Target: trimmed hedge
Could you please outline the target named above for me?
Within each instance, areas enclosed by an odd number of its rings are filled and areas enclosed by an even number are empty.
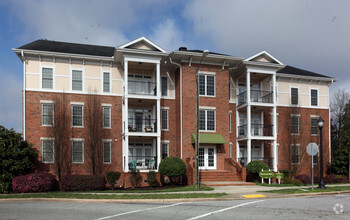
[[[121,173],[119,172],[115,172],[111,171],[107,173],[106,177],[109,183],[112,187],[113,189],[114,187],[114,183],[115,185],[116,181],[118,181],[121,175]]]
[[[103,190],[105,189],[106,181],[105,177],[101,175],[69,175],[67,176],[63,176],[61,182],[61,190],[64,191],[84,191],[99,190]]]
[[[269,168],[267,164],[262,161],[256,160],[255,161],[251,161],[246,167],[246,171],[252,173],[258,174],[263,170],[269,170]]]
[[[158,185],[157,176],[157,172],[153,171],[150,171],[150,172],[145,175],[147,175],[147,179],[146,180],[151,187],[153,187]]]
[[[14,193],[34,193],[52,191],[57,189],[57,181],[55,176],[51,174],[45,173],[32,173],[25,175],[21,176],[17,176],[12,179],[12,189]]]
[[[348,179],[347,176],[343,175],[326,175],[324,179],[325,183],[348,183]]]
[[[169,177],[170,181],[172,184],[178,182],[179,177],[186,174],[186,167],[185,163],[182,159],[175,157],[167,157],[160,162],[159,169],[159,173],[161,174]]]

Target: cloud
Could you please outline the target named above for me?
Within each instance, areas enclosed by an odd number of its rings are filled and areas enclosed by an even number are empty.
[[[18,132],[22,132],[22,126],[21,128],[22,120],[22,105],[21,107],[22,101],[21,99],[22,95],[22,82],[16,77],[15,73],[10,72],[6,72],[2,69],[0,69],[0,104],[0,125],[4,126],[7,128],[14,128]]]
[[[215,1],[205,0],[195,0],[188,4],[183,14],[188,21],[192,23],[194,34],[197,38],[203,38],[210,41],[218,51],[242,57],[249,57],[263,50],[267,51],[280,60],[287,64],[340,78],[350,79],[348,72],[350,64],[350,28],[348,28],[350,22],[349,1],[319,1],[315,0],[301,1],[275,1],[271,0],[243,1],[219,0]]]

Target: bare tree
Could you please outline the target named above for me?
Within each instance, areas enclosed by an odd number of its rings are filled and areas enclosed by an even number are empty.
[[[332,100],[330,104],[332,123],[332,127],[335,137],[337,143],[332,144],[336,147],[339,143],[339,140],[341,136],[341,130],[343,122],[343,116],[345,115],[346,107],[346,106],[349,102],[350,98],[350,94],[344,89],[338,89],[336,93],[333,95]]]
[[[102,141],[103,135],[103,117],[101,100],[100,96],[95,94],[91,93],[87,96],[86,105],[85,116],[86,126],[86,130],[87,134],[84,148],[85,148],[87,159],[86,163],[90,171],[93,175],[102,173],[101,172],[103,156],[103,145]]]
[[[70,111],[66,96],[64,93],[62,93],[54,97],[53,117],[49,120],[51,125],[48,130],[49,136],[54,138],[54,165],[55,171],[60,183],[62,175],[71,173],[71,158],[70,143],[70,139],[72,131],[70,124],[70,117],[69,113]]]

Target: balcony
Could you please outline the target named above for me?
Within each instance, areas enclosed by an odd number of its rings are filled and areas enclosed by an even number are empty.
[[[129,156],[129,161],[128,165],[130,171],[130,169],[147,170],[156,170],[157,168],[157,157],[155,156]]]
[[[250,92],[250,100],[251,102],[260,103],[273,103],[273,92],[269,91],[257,90],[253,90],[253,88]],[[237,95],[238,105],[241,105],[246,103],[247,101],[247,91],[245,91]]]
[[[273,160],[274,158],[270,157],[272,158],[262,157],[251,157],[251,161],[254,161],[259,160],[264,162],[268,165],[270,169],[273,169]],[[240,157],[239,159],[238,157],[238,162],[240,162],[240,164],[244,167],[246,167],[247,163],[247,157]]]
[[[251,136],[265,136],[263,137],[273,136],[273,125],[255,124],[251,124]],[[247,124],[238,126],[238,136],[239,138],[246,137],[247,135]]]
[[[128,131],[131,132],[135,132],[156,133],[157,131],[157,120],[155,119],[151,119],[133,118],[129,118],[128,121]]]
[[[149,81],[130,81],[129,79],[128,84],[128,93],[130,94],[139,95],[143,95],[156,96],[157,94],[156,83]]]

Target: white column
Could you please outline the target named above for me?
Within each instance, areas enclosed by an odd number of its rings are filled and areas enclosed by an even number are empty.
[[[157,89],[157,108],[156,106],[157,112],[157,168],[159,168],[159,166],[161,159],[161,136],[160,117],[160,99],[161,95],[160,80],[160,63],[157,63],[156,66],[156,71]]]
[[[250,71],[247,71],[246,78],[246,83],[247,105],[247,162],[248,164],[251,160],[251,107],[250,90]]]
[[[236,147],[236,161],[240,160],[239,159],[239,155],[240,151],[239,147],[239,143],[237,140]]]
[[[156,75],[157,91],[157,97],[160,97],[161,95],[161,90],[160,85],[161,87],[160,80],[160,63],[157,63],[156,66]]]
[[[123,152],[125,162],[124,163],[124,171],[127,172],[129,171],[129,165],[128,167],[129,161],[129,156],[128,154],[129,150],[128,152],[129,145],[128,147],[129,143],[128,136],[125,136],[125,138],[123,142],[124,144],[123,148],[124,154]]]
[[[128,97],[127,99],[128,91],[128,61],[126,60],[124,60],[124,104],[123,108],[124,112],[123,116],[124,132],[123,150],[124,164],[124,171],[127,172],[129,171],[128,163],[129,163],[129,153],[128,149],[129,145],[128,134]]]
[[[274,103],[273,112],[273,116],[272,114],[273,120],[273,171],[277,172],[277,135],[277,111],[276,94],[276,75],[275,73],[272,77],[273,83],[273,105]]]
[[[126,60],[124,60],[124,95],[128,95],[128,61]]]

